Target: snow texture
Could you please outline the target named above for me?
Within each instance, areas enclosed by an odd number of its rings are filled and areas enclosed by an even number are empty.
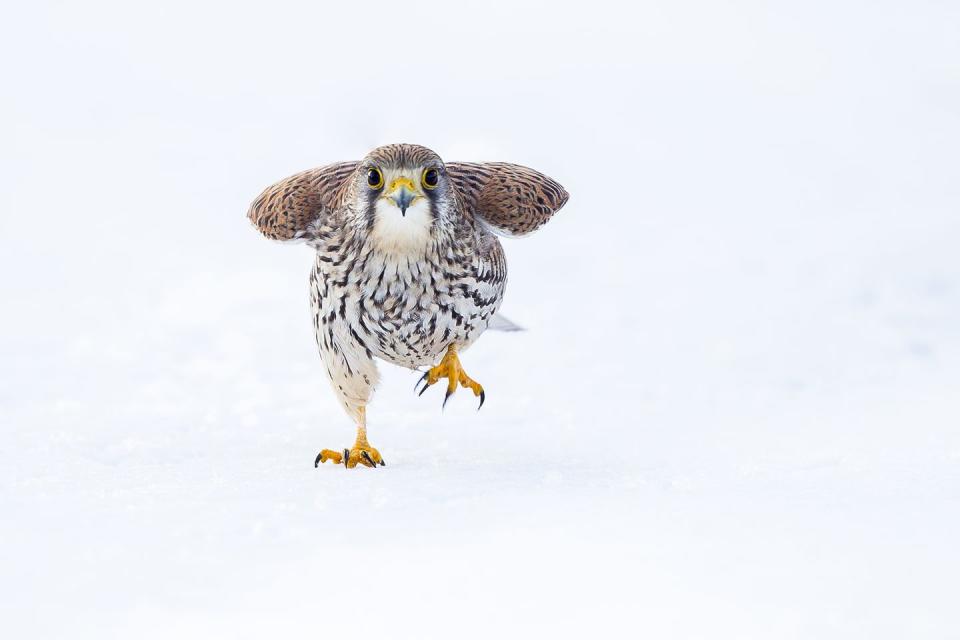
[[[6,638],[571,637],[736,638],[955,638],[960,631],[956,584],[960,569],[960,184],[956,151],[960,146],[960,4],[948,2],[600,2],[577,3],[379,4],[22,3],[7,10],[2,31],[0,318],[0,635]],[[382,386],[369,410],[370,438],[389,463],[380,470],[312,467],[318,449],[349,446],[355,434],[325,381],[308,319],[309,248],[267,242],[243,218],[261,188],[301,169],[360,156],[376,145],[399,141],[423,143],[450,160],[504,160],[532,166],[560,181],[572,195],[568,207],[532,237],[505,241],[511,277],[502,311],[526,331],[487,333],[464,357],[465,368],[488,389],[486,406],[460,392],[441,413],[442,390],[414,396],[416,374],[384,365]]]

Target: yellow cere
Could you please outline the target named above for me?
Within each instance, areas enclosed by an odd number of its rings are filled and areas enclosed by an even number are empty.
[[[417,190],[412,180],[408,178],[404,177],[400,177],[393,180],[390,184],[387,192],[390,193],[401,187],[405,187],[412,192],[416,192]]]

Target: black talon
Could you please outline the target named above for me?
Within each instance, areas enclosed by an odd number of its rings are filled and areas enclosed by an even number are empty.
[[[481,389],[480,396],[480,402],[477,410],[479,411],[482,407],[484,403],[485,399],[485,392]]]
[[[452,396],[453,393],[449,388],[446,393],[444,401],[443,400],[442,410],[444,409],[447,403],[448,399]]]
[[[423,376],[416,382],[414,390],[417,391],[421,383],[425,381],[428,377],[428,372],[424,372]]]
[[[315,460],[315,468],[318,468],[319,464],[320,464],[322,455],[322,450],[320,454],[319,452]]]
[[[368,461],[373,468],[376,468],[377,464],[378,463],[374,462],[372,458],[367,451],[362,451],[361,453],[361,457]]]
[[[343,459],[344,468],[347,468],[347,464],[349,460],[349,451],[348,449],[344,449],[344,461]]]
[[[422,395],[429,387],[431,385],[427,384],[422,388],[418,394],[418,397]]]
[[[382,466],[386,466],[385,460],[381,459],[380,464]]]

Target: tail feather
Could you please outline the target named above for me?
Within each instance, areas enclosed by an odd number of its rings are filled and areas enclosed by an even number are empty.
[[[488,330],[510,332],[525,331],[525,328],[513,322],[500,313],[497,313],[492,316],[488,325]]]

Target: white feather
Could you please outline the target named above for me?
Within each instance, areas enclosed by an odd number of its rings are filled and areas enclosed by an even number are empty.
[[[378,198],[375,204],[375,219],[371,238],[383,252],[398,254],[420,254],[430,240],[430,231],[433,220],[430,202],[427,197],[420,195],[411,203],[404,214],[391,199],[384,197]],[[419,183],[420,175],[409,175],[405,172],[388,172],[384,179],[388,185],[396,178],[408,178],[415,184]]]

